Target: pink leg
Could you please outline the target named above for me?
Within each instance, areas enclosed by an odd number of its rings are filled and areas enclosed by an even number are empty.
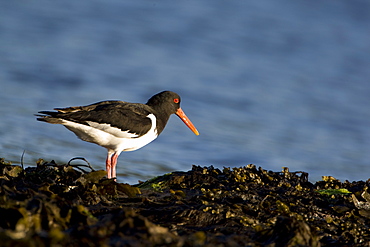
[[[116,167],[117,161],[119,154],[120,153],[114,152],[110,152],[109,150],[106,160],[106,164],[107,178],[109,179],[114,178],[115,182],[116,180]]]
[[[106,160],[106,164],[107,178],[110,179],[111,177],[112,171],[112,167],[111,158],[113,154],[114,153],[108,152],[108,154]]]
[[[116,167],[117,161],[119,154],[116,152],[115,152],[112,157],[111,160],[112,169],[111,172],[111,178],[114,178],[114,181],[116,181]]]

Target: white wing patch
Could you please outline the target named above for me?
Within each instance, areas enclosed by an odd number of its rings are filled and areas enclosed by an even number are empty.
[[[129,143],[128,141],[128,146],[126,143],[122,144],[122,147],[121,147],[123,151],[133,151],[142,147],[153,141],[153,140],[157,138],[158,134],[157,135],[156,124],[156,118],[154,114],[150,114],[146,117],[150,118],[150,119],[152,123],[150,130],[144,135],[138,138],[130,139]]]
[[[130,133],[127,131],[123,131],[120,129],[112,126],[108,124],[101,124],[94,122],[89,121],[87,125],[74,122],[73,121],[63,120],[62,124],[71,131],[75,133],[80,139],[88,142],[95,143],[108,149],[120,152],[123,151],[132,151],[140,148],[146,145],[155,139],[158,135],[156,129],[156,118],[152,113],[147,116],[151,120],[152,124],[150,130],[145,134],[139,137],[138,138],[138,134]]]
[[[133,133],[129,133],[129,131],[123,131],[120,129],[116,127],[112,127],[110,124],[100,123],[89,121],[86,122],[92,127],[99,130],[103,131],[112,135],[116,137],[123,138],[134,138],[138,136],[138,134]]]

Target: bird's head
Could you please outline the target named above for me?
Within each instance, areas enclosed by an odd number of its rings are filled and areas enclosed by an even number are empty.
[[[167,115],[176,114],[193,132],[197,135],[199,135],[199,133],[188,117],[187,117],[183,111],[180,106],[181,100],[180,96],[176,93],[169,91],[163,91],[153,96],[148,100],[147,105],[151,106],[153,108],[157,111]]]

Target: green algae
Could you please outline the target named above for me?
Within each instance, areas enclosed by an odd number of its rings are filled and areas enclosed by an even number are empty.
[[[342,195],[351,194],[351,192],[346,189],[328,189],[324,190],[318,190],[317,192],[322,195],[332,196],[333,195]]]

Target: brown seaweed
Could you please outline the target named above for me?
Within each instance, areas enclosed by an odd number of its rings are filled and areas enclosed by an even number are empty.
[[[59,165],[54,162],[38,161],[36,166],[24,169],[0,159],[0,236],[3,246],[247,246],[366,246],[370,240],[370,198],[368,189],[369,181],[342,182],[332,177],[326,177],[314,184],[308,181],[308,174],[304,172],[291,172],[286,167],[280,172],[268,171],[253,165],[237,168],[217,169],[213,167],[205,167],[193,166],[192,170],[185,172],[173,172],[133,186],[113,181],[105,178],[105,171],[84,171],[71,164]]]

